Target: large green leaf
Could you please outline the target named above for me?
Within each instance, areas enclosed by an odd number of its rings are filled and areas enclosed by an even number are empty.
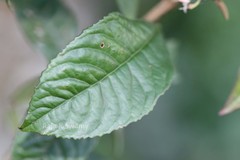
[[[57,0],[35,0],[37,1],[31,0],[10,0],[10,1],[14,8],[21,28],[29,43],[30,43],[39,51],[45,55],[48,60],[55,58],[60,51],[74,38],[77,32],[77,24],[75,19],[69,10],[63,5],[61,1]]]
[[[95,146],[97,141],[96,139],[88,139],[80,140],[66,139],[56,138],[53,136],[44,136],[34,133],[27,133],[21,132],[17,134],[13,148],[12,155],[12,160],[85,160],[88,156]]]
[[[138,11],[139,7],[139,4],[140,0],[116,0],[119,8],[122,13],[126,16],[130,18],[136,18],[137,16]]]
[[[173,70],[168,53],[164,44],[162,36],[158,25],[150,24],[142,21],[130,20],[116,13],[108,16],[96,24],[86,30],[63,50],[49,65],[40,78],[40,82],[35,91],[25,120],[20,128],[24,131],[38,132],[45,135],[56,135],[57,137],[76,138],[82,138],[99,136],[106,134],[123,127],[142,118],[152,110],[159,96],[163,94],[170,84],[172,77]]]

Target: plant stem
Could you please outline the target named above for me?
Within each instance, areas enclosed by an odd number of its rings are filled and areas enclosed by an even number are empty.
[[[177,1],[171,0],[161,0],[158,4],[151,9],[144,17],[145,20],[149,22],[153,22],[159,19],[164,15],[171,10],[176,7],[177,3]]]
[[[221,11],[225,19],[228,20],[229,18],[229,13],[228,9],[226,5],[223,1],[224,0],[215,0],[215,3]]]
[[[124,152],[124,131],[125,130],[121,129],[116,131],[113,133],[113,151],[115,159],[121,159],[122,156]]]

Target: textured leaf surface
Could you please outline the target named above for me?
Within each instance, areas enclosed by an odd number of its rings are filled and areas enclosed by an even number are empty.
[[[29,43],[31,43],[34,48],[40,52],[45,55],[48,60],[55,58],[60,51],[74,38],[77,32],[77,24],[75,19],[69,10],[63,5],[61,1],[57,0],[40,0],[36,1],[30,0],[10,0],[15,10],[17,18],[19,22],[21,28]]]
[[[164,44],[158,25],[150,24],[141,21],[131,20],[125,18],[118,14],[111,14],[95,25],[85,30],[82,34],[66,47],[49,65],[40,78],[40,82],[31,101],[27,116],[23,124],[20,128],[24,131],[29,131],[38,132],[45,135],[55,135],[58,137],[63,137],[82,138],[100,136],[111,132],[140,119],[152,110],[158,98],[168,87],[172,78],[172,67],[169,56]]]
[[[229,98],[225,106],[220,112],[219,114],[221,115],[225,115],[230,113],[236,110],[240,109],[240,71],[239,74],[238,79],[237,81]]]
[[[116,0],[119,8],[122,13],[126,16],[130,18],[136,18],[137,16],[139,5],[140,0]]]
[[[26,133],[22,132],[17,134],[13,148],[12,155],[12,160],[85,160],[88,156],[95,146],[97,141],[96,139],[88,139],[80,140],[66,139],[56,138],[53,136],[43,136],[38,134],[32,133]]]

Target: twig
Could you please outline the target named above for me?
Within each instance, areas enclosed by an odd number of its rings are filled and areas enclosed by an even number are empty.
[[[171,0],[161,0],[158,4],[151,9],[144,17],[145,20],[149,22],[153,22],[159,19],[165,14],[171,10],[176,7],[177,3],[177,1]]]
[[[218,7],[222,13],[225,19],[228,20],[229,18],[229,13],[228,9],[226,5],[223,1],[224,0],[215,0],[215,3]]]

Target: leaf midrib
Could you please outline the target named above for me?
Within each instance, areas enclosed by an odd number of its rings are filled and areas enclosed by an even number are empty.
[[[27,125],[22,128],[20,126],[20,129],[24,129],[23,130],[37,122],[37,121],[53,111],[59,107],[63,105],[80,94],[84,92],[91,87],[93,87],[99,83],[101,83],[103,81],[120,68],[126,64],[141,52],[141,50],[143,50],[156,36],[160,36],[158,34],[160,30],[159,31],[158,27],[154,27],[154,31],[153,31],[151,36],[146,40],[146,42],[127,59],[121,64],[112,71],[105,75],[102,79],[91,85],[77,94],[61,103],[59,105],[52,109],[48,112],[41,116],[37,119],[33,121]]]

